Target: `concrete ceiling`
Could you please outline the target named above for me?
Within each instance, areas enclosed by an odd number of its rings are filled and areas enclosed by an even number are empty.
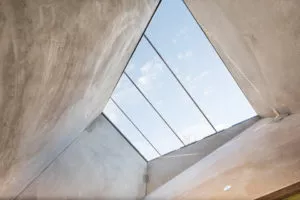
[[[98,1],[64,1],[60,0],[48,1],[13,1],[5,0],[0,3],[0,134],[0,194],[4,197],[15,196],[43,170],[67,145],[71,143],[88,124],[100,114],[148,21],[158,2],[157,0],[139,1],[134,0]],[[300,0],[249,1],[229,0],[184,0],[210,39],[228,68],[255,109],[261,116],[272,116],[276,112],[287,112],[296,113],[300,111],[300,69],[299,65],[300,61]],[[241,138],[242,142],[233,141],[233,147],[225,147],[229,152],[237,155],[234,163],[228,162],[228,154],[219,151],[215,156],[219,157],[220,166],[225,166],[230,172],[239,169],[244,173],[244,180],[248,178],[248,166],[244,166],[243,159],[254,155],[254,171],[271,180],[266,190],[256,194],[252,186],[249,186],[252,193],[242,193],[249,197],[256,197],[279,187],[299,180],[299,170],[294,173],[298,176],[284,176],[281,183],[272,184],[272,177],[282,172],[288,175],[290,171],[299,169],[298,127],[299,116],[295,115],[283,122],[283,126],[264,124],[260,127],[255,127]],[[218,186],[218,179],[209,178],[211,168],[199,172],[199,167],[204,165],[197,163],[195,167],[190,169],[190,176],[182,176],[160,190],[175,198],[181,198],[187,190],[190,198],[202,194],[201,188],[206,187],[208,192],[212,194],[212,189]],[[219,173],[226,180],[239,177],[234,173]],[[264,151],[276,160],[269,163],[264,163]],[[193,182],[196,174],[199,179],[207,175],[206,183]],[[260,142],[266,148],[255,150],[251,144]],[[269,173],[268,167],[272,167],[275,161],[282,164]],[[216,158],[208,158],[205,165],[209,166]],[[245,148],[243,152],[234,152],[244,144]],[[280,156],[284,149],[291,156]],[[261,164],[267,166],[262,172],[260,169]],[[253,178],[254,185],[261,179]],[[241,179],[241,188],[246,182]],[[215,164],[215,173],[219,168]],[[174,184],[178,192],[174,193]],[[284,137],[283,131],[289,137]],[[274,140],[274,144],[268,141]],[[249,144],[249,140],[254,140]]]
[[[0,193],[2,198],[15,196],[47,166],[65,147],[71,143],[88,124],[100,114],[138,41],[158,2],[157,0],[139,1],[134,0],[80,1],[70,1],[56,0],[52,1],[12,0],[5,0],[0,3],[0,119]]]
[[[258,114],[262,116],[273,116],[275,112],[285,113],[287,112],[296,113],[300,111],[300,69],[299,65],[300,61],[300,0],[292,0],[252,1],[229,0],[184,0],[198,22],[201,26],[218,52],[228,68]]]

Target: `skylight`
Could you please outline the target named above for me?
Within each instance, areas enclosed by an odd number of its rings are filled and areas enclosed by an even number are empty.
[[[256,115],[256,114],[228,71],[210,43],[182,1],[178,0],[163,0],[160,4],[144,35],[140,41],[119,82],[109,102],[104,110],[104,114],[115,124],[122,133],[146,159],[150,160],[189,144]]]

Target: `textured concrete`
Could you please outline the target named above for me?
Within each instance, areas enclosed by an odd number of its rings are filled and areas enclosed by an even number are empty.
[[[300,181],[300,158],[299,154],[300,150],[300,114],[294,114],[276,123],[268,118],[259,121],[239,135],[215,151],[192,166],[173,179],[150,194],[147,199],[245,199],[254,199],[265,195]]]
[[[147,163],[111,124],[101,115],[83,134],[44,171],[20,196],[19,199],[62,199],[66,198],[71,199],[139,199],[145,195],[145,184],[142,177],[146,173]]]
[[[158,2],[157,0],[140,1],[136,0],[90,0],[86,1],[78,0],[5,0],[0,2],[0,138],[0,198],[11,197],[17,194],[37,175],[94,119],[100,114],[110,95],[126,63],[154,10]]]
[[[269,1],[259,0],[251,1],[229,0],[184,0],[193,14],[208,36],[241,88],[258,114],[264,116],[274,115],[272,110],[275,109],[282,113],[286,112],[297,113],[300,111],[300,78],[299,80],[300,69],[299,65],[300,61],[300,0],[273,0]]]
[[[254,117],[247,120],[220,132],[205,138],[197,142],[165,155],[153,160],[148,163],[148,169],[149,181],[147,184],[147,192],[150,193],[182,172],[224,144],[239,134],[259,120],[259,117]]]

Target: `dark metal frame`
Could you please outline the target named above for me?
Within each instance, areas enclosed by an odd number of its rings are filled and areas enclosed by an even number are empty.
[[[110,98],[111,100],[122,113],[130,122],[137,130],[142,136],[153,148],[158,154],[160,157],[161,155],[161,154],[156,148],[148,139],[136,125],[124,111],[117,103],[112,97]]]

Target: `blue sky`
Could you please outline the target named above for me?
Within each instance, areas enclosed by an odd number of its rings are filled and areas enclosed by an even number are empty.
[[[163,0],[147,29],[145,34],[200,107],[216,129],[220,131],[251,117],[256,114],[205,36],[181,0]],[[125,71],[171,127],[181,140],[175,136],[172,131],[157,114],[133,85],[127,77],[123,75],[112,96],[115,101],[156,148],[160,154],[164,154],[182,146],[201,139],[213,133],[213,129],[205,119],[157,54],[145,38],[143,37]],[[141,152],[149,160],[159,156],[135,128],[118,110],[118,108],[110,101],[104,112],[119,128],[122,132]]]

